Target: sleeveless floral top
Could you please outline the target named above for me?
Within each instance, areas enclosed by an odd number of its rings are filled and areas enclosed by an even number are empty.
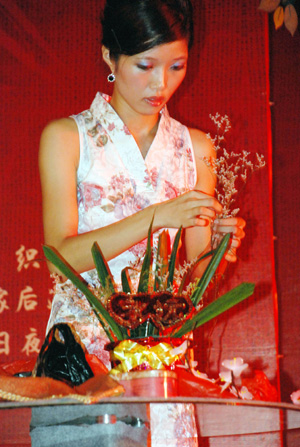
[[[124,123],[109,103],[110,98],[106,95],[97,93],[90,109],[72,117],[77,124],[80,138],[80,159],[77,175],[78,212],[79,216],[78,233],[84,233],[116,222],[150,205],[174,198],[193,188],[196,182],[196,167],[188,128],[170,117],[166,108],[162,110],[156,135],[144,160],[135,140]],[[90,353],[99,354],[107,340],[86,299],[73,290],[69,282],[58,286],[53,300],[51,314],[47,330],[54,324],[63,321],[72,322]],[[109,266],[116,283],[120,283],[121,270],[136,260],[137,255],[143,256],[146,246],[146,239],[110,261]],[[81,274],[90,283],[97,283],[97,276],[95,270]],[[169,229],[171,241],[177,230]],[[99,344],[98,337],[101,333],[104,342]]]
[[[157,133],[144,160],[141,154],[138,145],[126,126],[109,103],[109,97],[98,93],[89,110],[73,117],[77,123],[80,135],[80,162],[77,175],[78,187],[78,201],[79,221],[78,232],[82,233],[111,224],[137,212],[149,205],[173,198],[194,187],[196,180],[196,173],[190,137],[188,129],[175,120],[170,118],[166,108],[162,112]],[[136,255],[141,255],[145,250],[145,240],[109,262],[114,279],[118,282],[121,270],[131,261],[135,260]]]

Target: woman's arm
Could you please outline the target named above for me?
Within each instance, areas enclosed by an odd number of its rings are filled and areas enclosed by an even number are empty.
[[[211,142],[204,133],[196,129],[189,129],[194,151],[197,175],[197,181],[195,187],[198,190],[213,197],[215,192],[216,177],[203,161],[203,157],[211,158],[215,158],[215,152]],[[193,261],[196,257],[209,251],[211,247],[211,221],[217,216],[214,212],[211,218],[207,218],[204,226],[200,227],[193,227],[185,229],[185,244],[187,261]],[[195,276],[201,276],[208,262],[208,261],[200,263],[198,267],[195,271]],[[221,205],[218,212],[219,214],[221,211]]]
[[[215,158],[216,154],[211,142],[202,131],[194,129],[190,129],[190,133],[193,145],[196,160],[197,178],[197,183],[195,188],[213,196],[215,192],[216,177],[203,161],[203,158]],[[215,232],[221,234],[232,233],[232,237],[230,243],[230,247],[225,256],[226,261],[232,262],[236,262],[236,249],[241,245],[241,239],[245,236],[244,229],[246,222],[241,217],[231,217],[233,218],[216,219],[213,224]],[[186,230],[186,237],[185,241],[187,260],[191,261],[201,254],[209,251],[211,247],[211,229],[210,220],[207,220],[207,226],[190,228]],[[201,262],[195,273],[195,277],[202,274],[208,262]]]
[[[214,217],[216,212],[220,212],[220,206],[214,198],[197,191],[191,191],[177,198],[158,204],[152,205],[137,213],[111,225],[81,234],[77,234],[78,228],[77,190],[76,175],[79,162],[79,135],[75,121],[70,117],[50,123],[44,130],[41,139],[39,161],[43,200],[43,215],[45,243],[56,248],[67,261],[79,272],[89,270],[94,267],[91,251],[92,244],[97,241],[101,248],[106,259],[111,259],[147,237],[148,229],[154,214],[153,231],[166,227],[176,228],[206,225],[209,218]],[[49,265],[50,270],[56,271],[53,266]]]

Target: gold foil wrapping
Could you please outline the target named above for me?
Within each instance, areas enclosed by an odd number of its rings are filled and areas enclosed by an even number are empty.
[[[179,360],[180,355],[183,354],[184,349],[181,350],[180,354],[178,352],[178,348],[174,348],[170,343],[164,342],[159,342],[153,345],[145,344],[141,344],[133,340],[122,340],[111,352],[111,359],[113,366],[111,373],[116,374],[124,373],[133,370],[143,364],[150,369],[157,370],[162,370]]]

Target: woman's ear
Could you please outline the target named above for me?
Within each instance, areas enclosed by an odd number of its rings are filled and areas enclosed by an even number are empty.
[[[114,73],[115,69],[115,64],[114,60],[110,57],[110,52],[108,48],[103,45],[102,48],[102,56],[104,61],[108,66],[111,72]]]

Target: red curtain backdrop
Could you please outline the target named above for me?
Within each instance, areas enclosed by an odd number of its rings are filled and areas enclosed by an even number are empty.
[[[300,388],[300,332],[299,328],[300,314],[300,300],[299,296],[300,284],[300,265],[299,260],[300,236],[299,232],[300,214],[300,180],[299,176],[300,154],[299,122],[300,112],[300,91],[299,87],[300,71],[300,35],[299,28],[292,37],[284,27],[276,31],[274,25],[270,22],[270,79],[271,85],[273,144],[274,183],[275,245],[276,273],[278,288],[280,340],[282,400],[288,400],[293,391]],[[298,433],[298,442],[295,446],[300,444],[300,433]],[[298,14],[300,14],[300,5],[298,1]]]
[[[52,286],[42,254],[42,222],[41,197],[37,165],[39,138],[43,128],[49,120],[77,113],[89,107],[96,91],[110,92],[106,79],[107,72],[101,60],[99,15],[103,0],[41,2],[34,0],[0,0],[1,14],[1,96],[2,100],[1,121],[1,260],[0,283],[0,362],[36,355],[44,338],[51,297],[49,290]],[[206,365],[207,345],[210,353],[206,373],[217,375],[222,359],[240,356],[254,369],[263,369],[271,381],[276,383],[277,365],[276,304],[274,283],[272,213],[270,174],[272,168],[270,136],[268,53],[268,30],[267,15],[258,10],[258,2],[215,1],[195,1],[195,44],[190,56],[188,76],[169,106],[172,116],[190,125],[214,133],[209,113],[228,114],[233,125],[226,143],[228,149],[264,153],[268,166],[253,176],[239,202],[241,214],[247,221],[247,236],[238,252],[240,260],[228,268],[225,285],[228,289],[244,280],[257,284],[254,296],[198,333],[199,342],[196,354],[201,366]]]

